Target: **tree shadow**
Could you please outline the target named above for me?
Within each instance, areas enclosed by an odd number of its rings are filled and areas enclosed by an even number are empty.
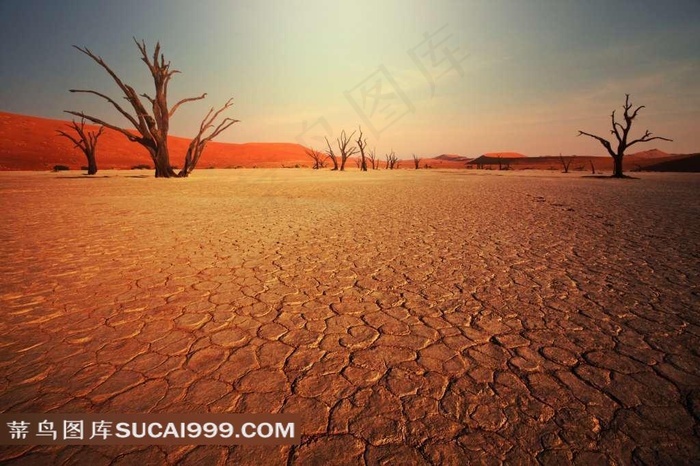
[[[83,174],[85,175],[61,176],[56,176],[55,179],[95,179],[116,178],[152,178],[152,175],[129,175],[121,176],[99,175],[91,175]]]
[[[585,175],[581,177],[583,178],[600,179],[607,179],[611,180],[620,179],[639,180],[640,178],[627,175],[623,175],[622,177],[617,177],[610,175]]]

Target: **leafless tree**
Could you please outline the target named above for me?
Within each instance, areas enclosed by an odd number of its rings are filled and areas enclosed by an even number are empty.
[[[348,136],[344,129],[338,139],[337,137],[337,143],[341,158],[340,171],[344,171],[345,165],[348,159],[357,152],[357,147],[351,144],[355,131]]]
[[[221,108],[215,111],[212,107],[201,123],[197,134],[190,143],[187,150],[183,167],[177,175],[181,177],[186,177],[193,171],[197,164],[207,143],[231,126],[239,121],[231,118],[224,118],[218,125],[214,126],[214,123],[221,113],[233,105],[233,99],[229,99]],[[206,131],[211,129],[211,132],[205,136]]]
[[[71,111],[67,112],[121,133],[131,141],[139,143],[146,148],[155,166],[155,177],[178,177],[170,163],[170,156],[168,148],[168,136],[170,120],[180,106],[186,103],[206,98],[206,93],[199,96],[182,99],[171,107],[168,106],[167,97],[168,85],[173,75],[180,72],[170,68],[170,62],[166,60],[160,50],[160,44],[156,43],[152,56],[149,56],[145,42],[134,40],[141,54],[141,59],[147,66],[151,74],[156,89],[153,98],[147,94],[137,94],[133,87],[124,83],[103,59],[86,48],[73,46],[78,50],[92,59],[108,73],[124,95],[124,99],[132,106],[133,114],[107,95],[93,90],[71,89],[70,92],[94,94],[110,103],[116,110],[130,122],[137,132],[135,133],[81,112]],[[206,117],[200,126],[199,140],[194,142],[193,151],[190,155],[192,161],[196,155],[197,148],[203,140],[205,145],[210,140],[232,124],[231,119],[227,119],[215,128],[211,135],[204,137],[202,133],[213,126],[214,119],[219,116],[220,111],[215,113],[215,118],[210,120],[211,113]],[[151,108],[149,112],[140,97],[145,99]],[[183,177],[191,171],[184,170]],[[228,108],[228,102],[222,109]]]
[[[393,150],[392,149],[391,153],[385,155],[386,163],[386,169],[392,169],[398,168],[398,164],[399,164],[398,158]]]
[[[412,158],[414,163],[414,166],[416,170],[420,168],[420,164],[421,158],[420,159],[416,154],[412,154]]]
[[[561,153],[560,152],[559,156],[563,169],[563,173],[568,173],[569,171],[570,166],[576,156],[571,156],[568,160],[563,157]]]
[[[319,151],[317,151],[312,148],[306,148],[305,150],[306,154],[314,161],[313,169],[317,169],[324,168],[328,157],[327,155]]]
[[[337,156],[334,152],[332,147],[326,136],[325,140],[328,148],[327,147],[326,153],[332,162],[333,166],[332,170],[334,171],[338,170],[339,166],[338,165],[338,160]]]
[[[363,134],[360,126],[359,128],[359,135],[357,141],[357,146],[359,150],[360,154],[359,161],[359,167],[361,171],[367,171],[367,156],[365,150],[367,146],[367,142],[366,138],[363,138]]]
[[[68,139],[74,143],[76,147],[80,148],[86,157],[88,162],[88,175],[92,175],[96,174],[98,170],[95,156],[98,139],[102,134],[105,126],[101,126],[97,132],[85,131],[85,120],[81,118],[80,124],[73,121],[68,126],[76,132],[77,136],[73,135],[61,130],[57,130],[58,134]]]
[[[646,106],[640,106],[630,112],[633,106],[629,101],[629,94],[626,94],[626,100],[623,107],[624,111],[623,117],[624,123],[616,121],[614,110],[611,115],[611,122],[612,128],[611,132],[617,141],[617,149],[613,149],[611,142],[599,136],[579,130],[579,136],[582,135],[588,136],[597,140],[602,144],[614,160],[614,166],[613,177],[620,178],[624,177],[623,172],[623,158],[627,149],[634,144],[657,140],[672,141],[672,139],[656,136],[652,137],[652,133],[647,129],[642,137],[629,141],[629,134],[634,120],[637,116],[639,111]]]
[[[594,174],[595,176],[596,172],[595,167],[592,160],[589,160],[589,161],[591,168],[592,174]]]
[[[379,166],[379,162],[377,159],[376,155],[376,151],[377,150],[373,149],[372,150],[368,150],[368,153],[367,158],[369,159],[371,166],[373,170],[377,170]]]

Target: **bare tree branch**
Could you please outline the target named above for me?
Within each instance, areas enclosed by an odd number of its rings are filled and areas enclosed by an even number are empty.
[[[328,156],[331,160],[333,164],[333,168],[332,169],[333,171],[338,170],[339,166],[338,165],[337,155],[335,154],[331,145],[326,136],[325,139],[327,146],[326,152]]]
[[[215,128],[214,123],[221,113],[230,108],[233,104],[233,99],[231,98],[221,107],[215,111],[213,107],[208,112],[200,124],[199,131],[189,144],[183,167],[177,176],[187,177],[194,169],[199,161],[204,150],[208,142],[209,142],[231,126],[240,121],[232,118],[224,118]],[[211,128],[213,130],[207,135],[204,133]]]
[[[169,117],[172,117],[178,108],[183,104],[188,102],[200,100],[204,99],[207,95],[207,93],[203,93],[201,96],[182,99],[173,106],[169,112]]]
[[[337,138],[337,143],[340,154],[341,160],[340,171],[344,171],[344,169],[347,159],[356,153],[357,153],[357,148],[354,146],[349,146],[356,131],[354,131],[348,136],[343,129],[339,138]]]

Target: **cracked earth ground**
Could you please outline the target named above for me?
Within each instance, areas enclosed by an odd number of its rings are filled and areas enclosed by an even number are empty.
[[[200,170],[187,180],[158,180],[131,172],[100,172],[94,180],[72,174],[0,173],[0,291],[0,412],[173,412],[300,413],[301,446],[0,446],[2,464],[434,464],[689,464],[700,460],[700,203],[700,176],[676,174],[642,174],[640,180],[607,180],[560,174],[414,170],[342,173],[273,169],[269,170]]]

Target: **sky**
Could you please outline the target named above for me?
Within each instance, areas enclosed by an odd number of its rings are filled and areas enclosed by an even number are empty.
[[[152,93],[153,83],[132,38],[143,39],[150,49],[159,40],[165,56],[180,73],[173,77],[168,92],[170,103],[207,92],[207,99],[185,105],[172,118],[170,134],[192,138],[209,107],[219,107],[232,96],[235,104],[226,115],[241,120],[216,140],[224,142],[293,142],[320,149],[344,130],[351,132],[360,127],[379,155],[393,150],[403,158],[433,156],[445,153],[475,156],[488,152],[515,151],[528,155],[605,154],[603,147],[593,139],[577,136],[579,129],[609,137],[611,110],[621,114],[626,92],[634,105],[645,105],[633,127],[632,136],[641,136],[646,129],[675,142],[654,141],[634,148],[657,148],[670,153],[700,152],[700,1],[528,0],[475,1],[360,0],[344,1],[309,0],[287,1],[162,0],[82,1],[0,0],[0,111],[58,119],[71,119],[63,110],[79,110],[125,127],[129,123],[96,95],[68,93],[70,88],[99,90],[118,100],[123,96],[105,71],[71,45],[85,46],[102,57],[124,81],[141,92]]]

